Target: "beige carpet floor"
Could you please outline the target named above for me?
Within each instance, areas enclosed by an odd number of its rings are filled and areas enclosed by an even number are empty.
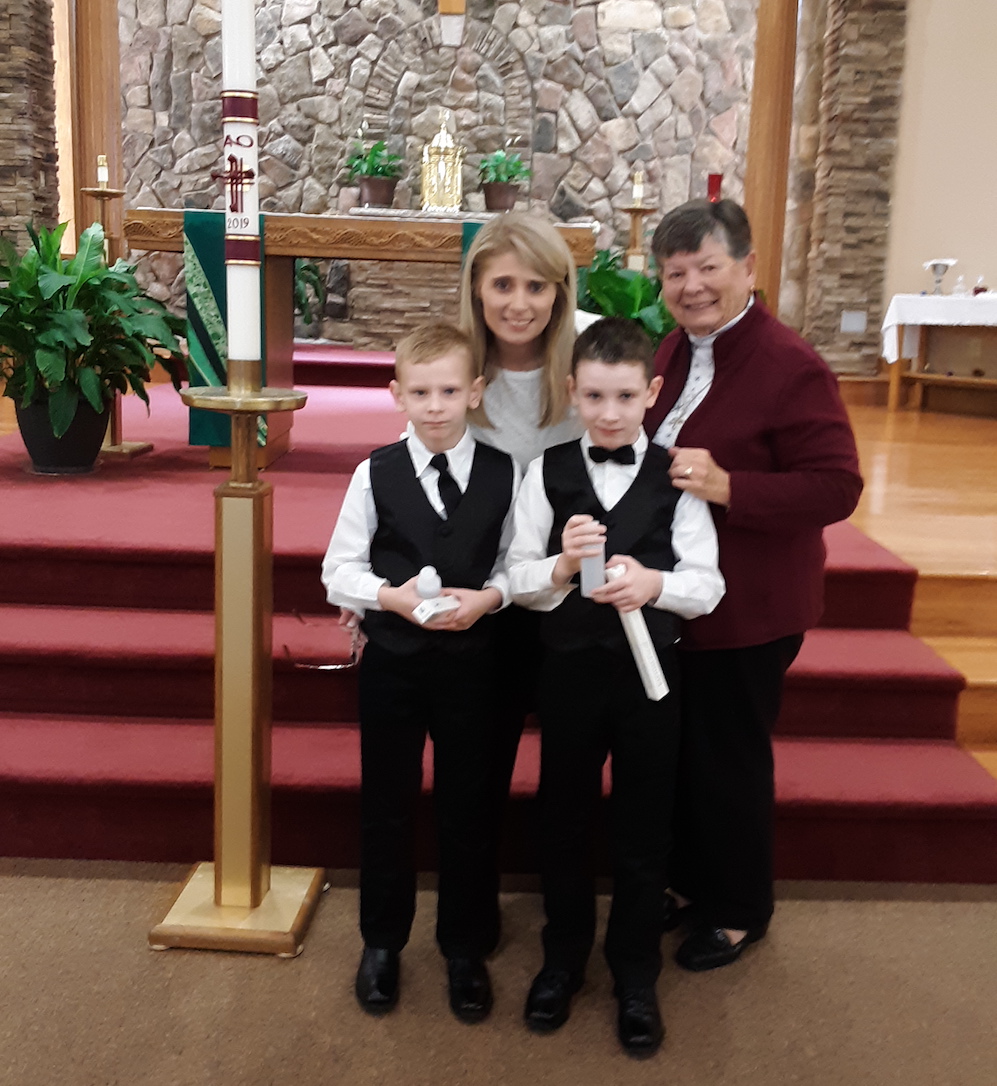
[[[175,866],[0,859],[0,1082],[5,1086],[310,1086],[513,1084],[525,1086],[640,1086],[645,1083],[685,1086],[889,1086],[988,1086],[997,1082],[997,889],[979,888],[784,884],[771,935],[733,967],[710,974],[686,975],[669,963],[658,986],[668,1031],[664,1048],[654,1060],[638,1064],[617,1050],[607,971],[597,955],[568,1025],[550,1037],[534,1037],[520,1025],[523,998],[538,961],[540,902],[535,893],[511,892],[505,898],[506,941],[492,964],[497,1006],[489,1021],[473,1028],[454,1021],[446,1008],[444,972],[433,943],[433,895],[423,891],[413,941],[404,954],[402,1002],[394,1013],[379,1021],[365,1016],[353,1003],[352,980],[358,953],[355,892],[344,875],[324,897],[301,957],[295,960],[190,951],[153,952],[146,947],[147,930],[169,909],[184,872]]]

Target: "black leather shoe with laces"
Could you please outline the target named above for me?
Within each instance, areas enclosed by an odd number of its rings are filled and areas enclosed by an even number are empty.
[[[568,971],[544,968],[533,981],[527,999],[524,1012],[524,1019],[528,1027],[535,1032],[542,1033],[552,1032],[563,1026],[569,1017],[572,998],[581,986],[581,979],[572,976]]]
[[[469,958],[454,958],[447,961],[450,1006],[453,1013],[460,1020],[466,1023],[477,1023],[483,1021],[491,1011],[493,1003],[493,995],[488,971],[483,961]]]
[[[654,988],[624,988],[617,991],[618,1009],[617,1027],[620,1043],[627,1053],[636,1058],[649,1058],[660,1048],[664,1035],[664,1029]]]
[[[355,987],[356,998],[362,1009],[373,1015],[382,1015],[391,1010],[397,1002],[398,996],[399,968],[399,954],[393,951],[365,946],[356,976]]]

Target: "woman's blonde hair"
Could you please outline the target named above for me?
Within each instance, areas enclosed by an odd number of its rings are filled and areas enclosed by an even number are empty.
[[[544,280],[555,284],[556,296],[550,320],[541,337],[543,378],[538,423],[541,427],[555,425],[565,418],[569,402],[567,383],[575,334],[576,272],[574,260],[565,241],[552,224],[530,213],[510,212],[494,218],[478,232],[467,254],[461,278],[460,325],[472,338],[476,366],[488,384],[495,375],[494,336],[485,323],[479,289],[484,267],[491,259],[511,253]],[[470,416],[478,425],[490,426],[483,406],[479,406]]]

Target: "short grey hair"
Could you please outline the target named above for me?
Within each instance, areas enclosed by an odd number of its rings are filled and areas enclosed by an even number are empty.
[[[743,260],[752,250],[751,228],[745,210],[734,201],[725,199],[715,203],[704,199],[690,200],[667,213],[656,228],[652,240],[652,252],[659,263],[679,252],[692,253],[698,252],[707,237],[714,237],[724,245],[729,255],[736,260]]]

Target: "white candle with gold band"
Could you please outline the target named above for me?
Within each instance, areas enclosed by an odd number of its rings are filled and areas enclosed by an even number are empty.
[[[225,182],[225,253],[228,302],[228,345],[230,386],[234,377],[232,362],[257,362],[261,359],[260,254],[258,178],[258,98],[256,89],[255,0],[222,0],[222,83],[223,171],[217,176]]]

